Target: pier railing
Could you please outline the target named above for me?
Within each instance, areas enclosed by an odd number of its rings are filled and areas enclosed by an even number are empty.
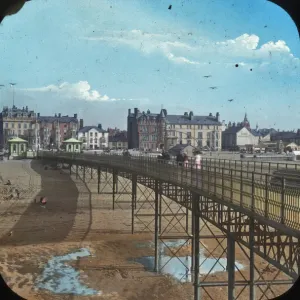
[[[188,188],[211,197],[215,197],[221,201],[233,204],[259,215],[268,220],[271,220],[293,230],[300,231],[300,189],[297,183],[300,181],[298,176],[293,174],[281,176],[269,174],[268,170],[263,168],[261,172],[255,171],[250,171],[243,167],[239,167],[235,168],[231,165],[226,164],[217,166],[217,161],[203,162],[201,169],[196,169],[192,163],[187,167],[181,166],[172,161],[160,161],[155,158],[145,157],[129,157],[117,155],[99,155],[41,152],[37,155],[42,158],[52,158],[62,160],[67,163],[74,162],[106,166],[112,168],[120,169],[151,177],[166,182]]]

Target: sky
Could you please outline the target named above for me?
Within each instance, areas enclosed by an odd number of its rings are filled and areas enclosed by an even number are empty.
[[[271,128],[287,130],[300,128],[300,49],[299,36],[295,25],[287,13],[274,4],[264,0],[177,0],[32,0],[26,4],[18,14],[5,18],[0,27],[0,83],[6,86],[0,90],[0,105],[12,106],[13,92],[9,83],[15,83],[15,105],[19,107],[26,106],[44,115],[53,115],[60,112],[64,115],[78,114],[79,118],[84,118],[85,125],[95,125],[100,123],[105,127],[116,127],[126,129],[128,109],[136,107],[143,111],[159,112],[163,106],[170,114],[182,114],[186,111],[193,111],[195,116],[220,113],[220,120],[242,122],[246,111],[252,127]]]

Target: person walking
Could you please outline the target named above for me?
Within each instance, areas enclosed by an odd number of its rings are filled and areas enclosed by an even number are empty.
[[[195,156],[195,163],[196,169],[200,169],[201,167],[201,157],[200,153],[197,153]]]
[[[184,157],[184,167],[186,167],[187,169],[188,165],[188,161],[189,163],[188,158],[188,156],[185,152]]]

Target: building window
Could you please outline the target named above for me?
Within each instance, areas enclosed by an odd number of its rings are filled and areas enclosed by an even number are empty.
[[[96,131],[95,133],[95,137],[97,137],[98,133]]]
[[[11,124],[11,128],[14,128],[14,125],[16,124],[12,123]]]
[[[20,130],[18,130],[18,135],[21,135],[22,133],[22,131]]]
[[[187,144],[190,145],[191,145],[191,140],[187,140]]]
[[[24,123],[24,129],[27,129],[27,123]]]
[[[5,128],[8,128],[8,123],[5,123]]]
[[[18,123],[18,128],[20,129],[22,124],[20,123]]]
[[[187,132],[187,139],[191,139],[191,132]]]
[[[90,136],[93,136],[93,132],[90,132]]]
[[[207,129],[210,129],[210,126],[208,124]]]
[[[94,143],[93,142],[93,138],[90,138],[90,144]]]

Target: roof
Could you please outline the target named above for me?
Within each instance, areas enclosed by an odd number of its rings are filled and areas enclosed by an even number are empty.
[[[247,127],[239,126],[231,126],[233,127],[229,127],[222,133],[224,134],[228,134],[226,133],[231,134],[231,133],[233,134],[237,133],[242,129]]]
[[[99,132],[105,133],[108,131],[105,131],[105,130],[101,128],[101,130],[99,127],[95,126],[85,126],[78,131],[80,133],[84,133],[88,132],[92,129],[94,129]]]
[[[222,124],[221,122],[216,119],[216,117],[212,116],[198,116],[194,115],[192,119],[189,118],[189,116],[179,115],[168,115],[167,114],[166,119],[169,124],[190,125],[216,125],[221,126]]]
[[[74,138],[70,138],[70,139],[63,141],[63,143],[82,143],[82,142]]]
[[[65,123],[69,123],[73,122],[78,123],[78,119],[74,117],[64,116],[59,117],[57,116],[40,116],[36,118],[38,119],[37,120],[41,122],[51,123],[58,122]]]
[[[9,142],[19,143],[18,142],[20,143],[23,142],[21,143],[27,142],[25,143],[29,142],[25,140],[18,137],[14,137],[16,138],[13,138],[9,140],[7,141]]]
[[[254,129],[253,129],[249,131],[253,134],[253,135],[259,137],[264,135],[258,130]]]
[[[185,148],[189,147],[189,146],[194,148],[194,147],[188,144],[178,144],[174,146],[175,147],[170,148],[168,152],[172,155],[177,155],[182,152]]]

